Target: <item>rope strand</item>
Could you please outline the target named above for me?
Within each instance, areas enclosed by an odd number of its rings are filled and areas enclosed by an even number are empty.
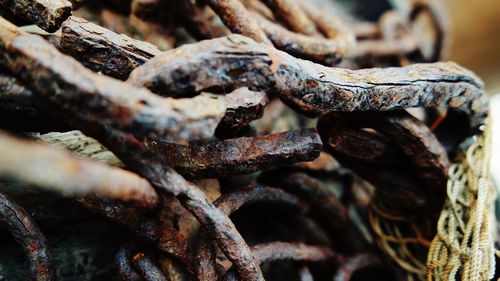
[[[493,204],[496,197],[496,192],[492,184],[489,166],[491,143],[490,121],[487,121],[485,130],[467,150],[465,158],[459,163],[452,165],[449,170],[449,179],[447,189],[448,198],[439,217],[438,226],[438,231],[429,248],[427,264],[427,281],[442,280],[472,280],[476,281],[489,280],[494,277],[495,261],[495,252],[492,234],[492,227],[495,221],[493,211]]]

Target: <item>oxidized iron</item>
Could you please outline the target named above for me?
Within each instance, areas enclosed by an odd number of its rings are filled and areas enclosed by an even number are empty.
[[[437,1],[412,1],[391,3],[380,11],[353,9],[345,1],[245,0],[126,0],[85,1],[0,0],[0,129],[17,135],[0,134],[0,223],[23,249],[29,263],[28,275],[31,280],[64,280],[69,273],[60,269],[60,251],[49,252],[61,224],[78,225],[61,214],[59,221],[45,228],[46,204],[41,208],[13,203],[24,199],[15,192],[36,192],[28,197],[44,200],[37,192],[48,190],[73,198],[69,204],[79,204],[92,221],[105,218],[98,227],[109,226],[115,244],[112,255],[117,266],[105,276],[116,276],[124,280],[264,280],[264,276],[284,279],[349,281],[359,272],[372,277],[382,273],[384,280],[401,280],[403,272],[388,261],[377,247],[378,234],[391,243],[414,243],[425,249],[436,231],[434,226],[446,194],[447,171],[461,141],[482,129],[488,108],[482,81],[470,71],[452,62],[436,62],[446,54],[449,35]],[[405,224],[402,228],[388,229],[379,219]],[[408,113],[408,108],[421,108],[421,116]],[[400,230],[413,237],[398,238]],[[261,264],[281,260],[270,267]],[[22,27],[26,23],[43,28]]]

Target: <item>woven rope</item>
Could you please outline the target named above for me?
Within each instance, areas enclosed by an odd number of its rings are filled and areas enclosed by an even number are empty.
[[[448,197],[439,218],[437,232],[430,246],[427,261],[427,280],[470,280],[475,281],[492,279],[494,275],[495,264],[495,252],[492,228],[495,222],[493,205],[496,197],[496,192],[491,182],[491,177],[489,168],[491,137],[490,127],[488,124],[486,129],[468,149],[464,159],[450,167],[447,189]]]
[[[493,206],[496,196],[496,192],[492,184],[489,171],[490,149],[490,129],[488,125],[483,132],[467,150],[462,160],[452,165],[449,170],[447,189],[447,198],[439,217],[437,229],[437,233],[431,243],[420,237],[417,227],[407,220],[387,216],[379,202],[375,202],[370,213],[370,223],[377,237],[377,242],[380,248],[407,273],[407,280],[449,281],[460,280],[489,280],[493,278],[495,266],[495,252],[492,231],[495,221]]]

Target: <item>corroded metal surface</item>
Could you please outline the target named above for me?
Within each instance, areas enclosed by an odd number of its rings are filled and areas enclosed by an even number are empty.
[[[46,30],[33,26],[19,27],[0,17],[0,128],[37,143],[0,134],[0,189],[23,209],[2,195],[0,199],[0,221],[29,256],[31,280],[43,280],[89,276],[135,280],[264,280],[264,275],[271,280],[347,280],[368,276],[391,281],[401,279],[401,272],[376,248],[382,238],[394,243],[416,242],[424,247],[435,231],[435,221],[445,194],[446,171],[462,140],[480,130],[487,112],[487,100],[481,80],[465,68],[449,62],[431,63],[445,56],[449,31],[437,1],[365,1],[293,0],[192,0],[18,1],[0,0],[0,15],[19,25],[33,23]],[[113,237],[112,244],[101,237],[87,237],[102,244],[96,249],[81,252],[79,241],[72,241],[76,253],[47,252],[48,247],[73,240],[63,230],[69,229]],[[39,186],[73,196],[52,209],[54,192],[32,187]],[[1,245],[0,263],[10,252]],[[117,265],[97,265],[115,257]],[[47,244],[36,223],[49,239]],[[55,261],[54,271],[50,271],[50,260]],[[9,266],[17,260],[9,257]]]
[[[136,40],[127,36],[114,33],[109,30],[78,17],[72,16],[62,26],[61,48],[66,52],[73,56],[95,71],[101,71],[105,74],[123,80],[127,79],[131,71],[151,58],[161,53],[157,47],[142,41]]]
[[[48,281],[52,280],[53,274],[51,267],[51,260],[47,246],[46,239],[39,229],[24,209],[12,202],[4,195],[0,193],[0,224],[7,228],[18,244],[20,244],[28,258],[29,264],[29,272],[30,280],[39,281]]]
[[[136,85],[142,85],[154,91],[179,95],[191,92],[197,92],[217,86],[226,88],[246,86],[263,88],[277,92],[284,101],[302,112],[313,114],[320,114],[332,111],[384,111],[412,107],[423,107],[446,106],[465,112],[471,116],[471,125],[477,125],[483,119],[487,111],[487,98],[484,92],[482,81],[470,71],[453,63],[414,64],[406,67],[396,68],[381,68],[354,70],[331,68],[301,60],[262,44],[258,44],[247,38],[234,35],[229,37],[211,40],[184,46],[156,57],[132,72],[129,81]],[[177,78],[185,82],[181,84],[175,82]],[[181,63],[185,68],[178,71]],[[192,56],[193,52],[202,55]]]
[[[171,164],[180,173],[189,178],[209,178],[222,177],[230,175],[250,173],[275,166],[302,161],[309,161],[315,159],[319,154],[322,144],[316,132],[311,129],[302,129],[304,130],[293,131],[260,137],[236,138],[205,145],[180,145],[165,143],[151,142],[146,145],[166,162]]]
[[[276,15],[276,17],[285,23],[294,31],[299,33],[303,33],[309,35],[313,35],[317,34],[317,32],[314,23],[307,16],[298,4],[293,0],[265,0],[264,3],[269,6],[270,9],[273,10]]]
[[[212,8],[216,12],[227,27],[233,32],[238,34],[242,34],[259,42],[269,43],[269,41],[264,33],[260,28],[255,20],[251,17],[249,13],[243,4],[238,0],[209,0],[208,3]]]
[[[300,261],[317,261],[330,258],[334,255],[327,247],[317,246],[311,246],[302,244],[298,244],[279,242],[273,242],[273,243],[257,245],[252,248],[252,251],[260,263],[265,262],[290,259]],[[237,280],[237,277],[234,271],[229,271],[226,276],[223,277],[223,280]]]
[[[304,207],[298,198],[292,195],[275,188],[260,186],[251,186],[239,191],[231,192],[219,197],[215,203],[217,207],[223,211],[226,215],[230,215],[245,204],[249,204],[257,202],[276,202],[293,206],[300,208]],[[217,280],[215,253],[215,244],[207,242],[207,233],[203,231],[200,235],[196,256],[197,269],[197,276],[199,279],[210,280]]]
[[[147,206],[153,206],[158,203],[158,195],[147,181],[130,172],[117,168],[113,168],[86,160],[80,160],[67,153],[38,144],[18,140],[4,135],[0,135],[0,175],[8,178],[54,190],[67,195],[94,195],[126,201],[134,201]]]
[[[43,29],[49,32],[54,32],[59,29],[64,20],[65,20],[71,15],[72,9],[72,2],[65,0],[53,0],[49,1],[45,0],[0,0],[0,5],[8,9],[14,14],[22,18],[34,23]]]

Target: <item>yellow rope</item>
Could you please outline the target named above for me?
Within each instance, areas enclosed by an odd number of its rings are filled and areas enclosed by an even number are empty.
[[[438,220],[437,233],[430,246],[427,259],[427,281],[440,280],[465,280],[470,281],[489,280],[493,278],[495,265],[494,266],[495,253],[492,229],[495,220],[493,206],[496,196],[496,192],[492,184],[489,169],[491,137],[490,124],[487,124],[483,134],[477,137],[476,142],[469,147],[463,160],[451,166],[449,170],[449,178],[447,188],[447,199]]]
[[[401,229],[408,229],[408,220],[404,221],[388,219],[385,213],[380,214],[378,208],[371,208],[369,215],[370,223],[377,237],[376,241],[380,249],[397,264],[401,268],[407,272],[407,276],[406,280],[423,280],[426,271],[425,260],[425,249],[429,246],[429,242],[422,238],[410,227],[412,234],[406,233],[402,233]]]
[[[374,202],[373,207],[370,212],[370,221],[372,228],[377,236],[377,242],[380,248],[407,273],[407,280],[449,281],[460,280],[489,280],[493,278],[495,266],[495,253],[492,229],[495,223],[494,210],[494,204],[496,193],[491,181],[489,169],[491,136],[489,120],[483,134],[477,136],[474,142],[467,150],[462,160],[452,165],[448,171],[447,198],[439,217],[437,227],[437,233],[431,242],[427,241],[421,237],[417,227],[406,219],[387,215],[380,206],[381,202]],[[407,230],[410,223],[411,229]]]

